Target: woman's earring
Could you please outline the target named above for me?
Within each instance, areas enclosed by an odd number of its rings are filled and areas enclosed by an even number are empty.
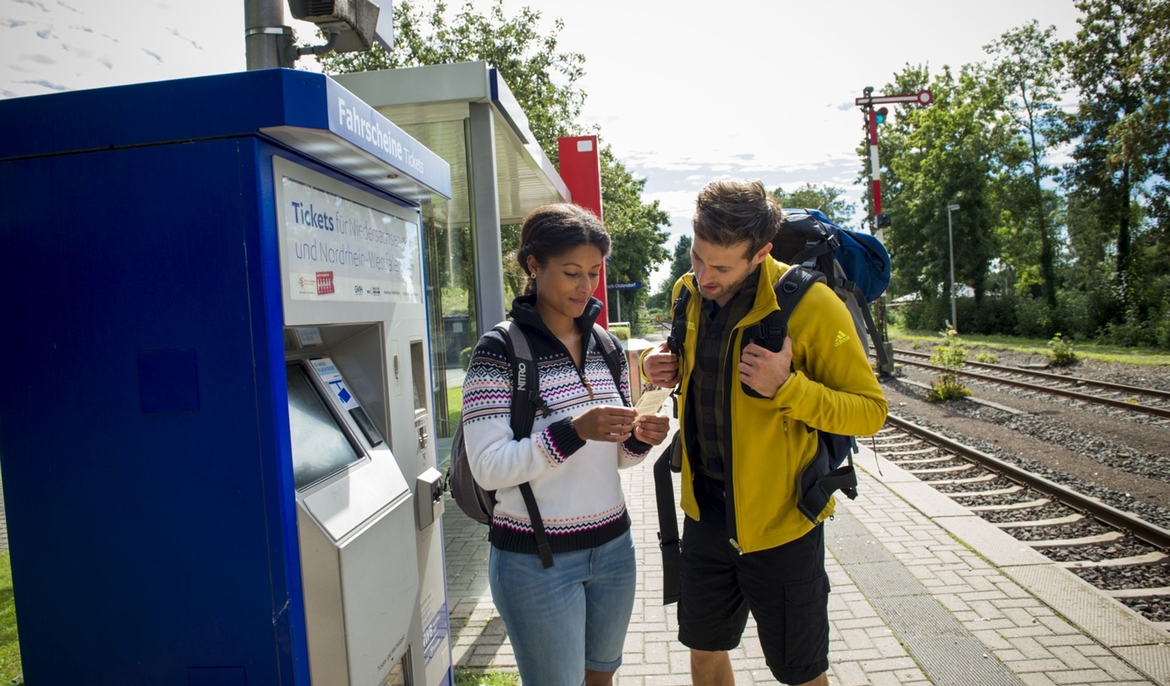
[[[532,280],[535,280],[536,276],[536,274],[534,273],[529,273],[528,278]]]

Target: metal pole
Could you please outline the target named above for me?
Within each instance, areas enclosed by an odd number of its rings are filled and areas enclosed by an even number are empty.
[[[876,113],[872,106],[865,106],[867,139],[870,147],[870,175],[871,181],[872,233],[879,241],[883,241],[884,233],[878,222],[878,216],[882,213],[878,134]],[[880,299],[875,302],[875,326],[880,339],[873,342],[875,348],[881,346],[886,354],[887,365],[879,366],[879,372],[883,374],[893,374],[895,370],[892,344],[889,339],[887,317],[889,302],[889,293],[883,293]]]
[[[949,248],[950,270],[950,294],[952,317],[951,325],[954,330],[958,332],[955,285],[953,243],[952,220],[952,210],[958,209],[958,205],[947,205],[948,221],[948,236]]]
[[[246,69],[250,70],[272,68],[290,68],[294,65],[290,49],[293,43],[292,28],[284,25],[284,0],[245,0],[245,23]]]

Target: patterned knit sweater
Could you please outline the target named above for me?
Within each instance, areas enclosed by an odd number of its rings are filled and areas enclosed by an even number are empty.
[[[533,554],[537,552],[531,523],[518,485],[530,482],[553,553],[597,547],[623,534],[631,526],[617,470],[639,464],[652,447],[632,437],[622,444],[581,440],[570,419],[597,405],[623,405],[629,394],[629,371],[623,355],[620,394],[591,329],[600,311],[600,301],[593,299],[577,322],[586,346],[583,369],[578,369],[564,345],[547,329],[534,308],[535,296],[524,296],[514,300],[510,318],[524,327],[538,371],[540,394],[552,413],[537,413],[531,436],[513,437],[510,418],[513,373],[501,334],[491,333],[482,337],[474,349],[463,387],[464,436],[470,469],[481,487],[496,491],[497,502],[490,534],[492,545],[504,550]]]

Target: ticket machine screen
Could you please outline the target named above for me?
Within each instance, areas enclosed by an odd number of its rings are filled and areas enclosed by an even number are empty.
[[[288,399],[295,486],[298,490],[327,476],[360,459],[362,455],[351,442],[314,388],[303,367],[299,364],[287,366]]]

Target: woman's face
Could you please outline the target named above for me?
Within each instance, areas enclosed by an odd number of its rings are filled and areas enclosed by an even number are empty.
[[[544,318],[559,315],[572,319],[581,316],[598,284],[603,257],[599,248],[592,244],[582,244],[561,254],[549,258],[543,266],[533,256],[529,256],[529,271],[535,275],[537,302],[537,309]]]

